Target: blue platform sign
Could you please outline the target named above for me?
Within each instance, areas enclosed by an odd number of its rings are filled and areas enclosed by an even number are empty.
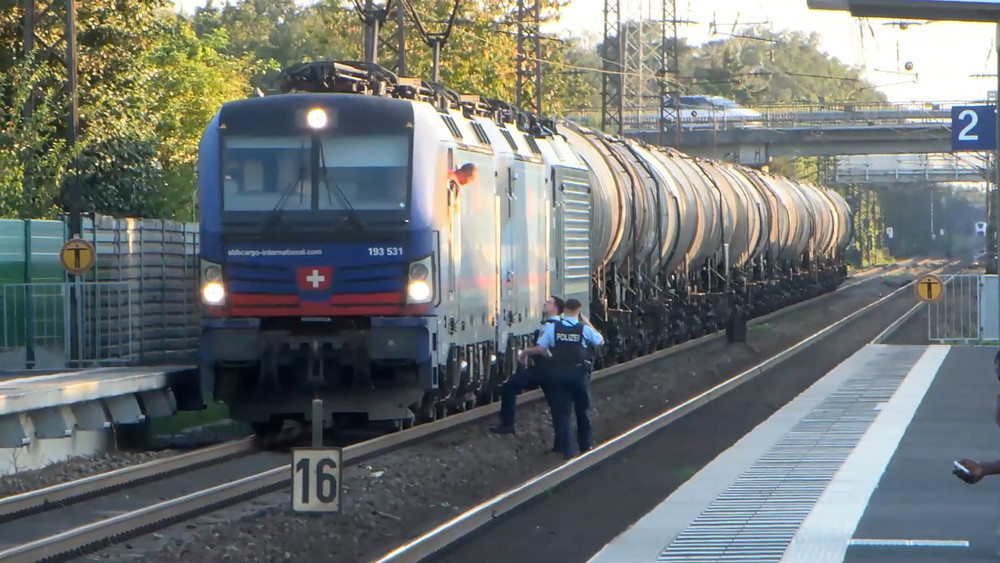
[[[952,152],[965,151],[981,151],[994,150],[996,146],[996,108],[992,105],[978,105],[976,106],[953,106],[951,112],[951,148]]]

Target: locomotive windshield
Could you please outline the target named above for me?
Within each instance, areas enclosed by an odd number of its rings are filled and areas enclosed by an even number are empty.
[[[223,185],[223,210],[229,212],[256,212],[267,213],[279,209],[286,212],[366,212],[402,211],[408,208],[409,186],[410,140],[408,135],[381,134],[358,136],[260,136],[226,135],[223,142],[222,161]],[[318,181],[313,183],[314,173]]]
[[[279,205],[283,194],[290,193],[281,207],[286,210],[309,210],[311,205],[311,176],[310,153],[311,141],[308,136],[296,137],[260,137],[226,136],[223,154],[223,202],[225,211],[268,211]]]

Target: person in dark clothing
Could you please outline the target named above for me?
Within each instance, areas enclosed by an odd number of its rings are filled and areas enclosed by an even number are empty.
[[[970,484],[975,484],[987,476],[1000,474],[1000,460],[990,461],[982,463],[966,458],[958,462],[964,470],[957,467],[953,469],[952,473],[962,480]],[[1000,382],[1000,349],[994,357],[994,372]],[[995,405],[995,422],[1000,427],[1000,395],[998,395]]]
[[[536,356],[529,367],[526,356],[519,355],[517,372],[503,385],[501,396],[500,424],[491,428],[491,432],[502,434],[516,434],[515,426],[516,398],[518,393],[525,389],[537,386],[541,388],[543,392],[555,425],[550,379],[546,368],[547,358],[543,356]],[[556,296],[551,296],[543,305],[543,313],[545,317],[542,323],[543,327],[560,320],[564,305],[564,301]],[[552,451],[558,451],[558,432],[555,432],[557,439]],[[538,340],[541,329],[535,331],[534,340]]]
[[[546,326],[534,347],[525,350],[524,355],[550,355],[549,370],[552,376],[553,406],[553,425],[557,434],[556,443],[566,459],[571,459],[569,420],[572,405],[576,414],[578,443],[581,453],[592,448],[592,429],[587,411],[590,405],[589,372],[587,367],[588,357],[588,347],[595,347],[603,344],[603,338],[582,316],[580,311],[582,304],[577,299],[568,299],[565,304],[562,320]]]

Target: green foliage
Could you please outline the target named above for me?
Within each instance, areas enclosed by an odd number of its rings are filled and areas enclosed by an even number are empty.
[[[171,0],[89,0],[78,7],[78,71],[79,137],[72,155],[66,149],[66,131],[63,53],[47,54],[37,44],[32,57],[24,57],[20,23],[24,15],[20,7],[0,11],[0,44],[11,46],[0,51],[0,95],[5,103],[0,113],[0,188],[2,194],[1,217],[51,217],[67,205],[65,194],[70,182],[79,182],[84,210],[110,214],[190,220],[195,182],[194,168],[198,138],[214,112],[225,101],[247,95],[250,76],[269,67],[248,57],[226,55],[227,33],[222,28],[198,38],[190,23],[173,13]],[[63,32],[61,18],[39,18],[35,33],[50,45]],[[32,88],[37,93],[34,108],[26,120],[22,111]],[[51,11],[58,16],[63,8],[57,3]]]
[[[293,0],[238,0],[220,7],[211,1],[189,18],[175,15],[172,0],[89,0],[78,4],[80,135],[72,152],[67,148],[63,54],[44,54],[39,43],[30,57],[23,54],[22,8],[19,2],[0,6],[0,196],[0,217],[52,217],[66,206],[65,193],[71,182],[79,182],[87,212],[192,220],[197,142],[207,122],[225,101],[276,90],[280,69],[296,62],[321,59],[361,60],[363,25],[349,0],[320,0],[307,6]],[[680,43],[679,71],[686,93],[718,94],[745,103],[774,102],[876,100],[882,95],[856,77],[858,72],[819,52],[817,36],[753,29],[740,34],[760,36],[764,41],[735,37],[697,47]],[[451,89],[512,102],[516,101],[516,0],[462,0],[454,28],[440,55],[440,80]],[[576,38],[542,41],[543,113],[557,117],[599,107],[604,48]],[[432,52],[408,14],[405,24],[407,75],[431,79]],[[660,26],[626,24],[629,43],[643,43],[649,68],[659,68]],[[441,32],[453,6],[451,0],[431,0],[413,3],[426,29]],[[815,180],[822,175],[818,159],[799,159],[773,162],[772,171]],[[396,70],[397,23],[390,15],[380,34],[379,64]],[[58,0],[48,16],[38,18],[36,33],[46,44],[56,44],[63,24]],[[545,0],[541,14],[546,21],[559,18],[562,0]],[[649,88],[658,91],[658,76],[643,76]],[[639,76],[629,76],[631,90],[639,87]],[[33,112],[23,112],[32,94]]]
[[[155,133],[159,141],[156,156],[163,164],[166,197],[157,205],[160,215],[173,218],[190,219],[196,181],[195,169],[198,141],[206,125],[221,105],[227,101],[242,98],[249,94],[249,78],[274,67],[246,56],[238,57],[222,53],[228,44],[227,31],[219,28],[198,39],[188,22],[175,20],[171,31],[148,57],[149,91],[164,93],[150,98],[147,105],[149,113],[157,117]]]
[[[230,40],[224,52],[232,56],[248,53],[256,60],[267,62],[271,71],[257,76],[252,85],[266,92],[276,92],[281,69],[295,63],[312,60],[361,60],[363,56],[363,24],[348,0],[325,0],[300,8],[290,0],[242,0],[220,8],[210,3],[193,16],[193,27],[202,39],[214,30],[226,29]],[[440,81],[451,89],[514,102],[516,98],[516,41],[513,24],[497,24],[515,21],[516,2],[499,0],[463,0],[460,4],[454,27],[440,54]],[[581,74],[574,63],[587,59],[588,67],[596,67],[595,54],[575,49],[576,41],[544,41],[542,56],[546,78],[543,88],[543,112],[560,116],[566,108],[597,107],[599,87],[595,89],[591,77]],[[408,13],[404,25],[405,40],[406,74],[430,80],[432,76],[432,51]],[[444,31],[454,3],[448,0],[415,3],[414,7],[425,29],[432,34]],[[394,17],[389,17],[381,30],[378,63],[398,73],[398,27]],[[558,5],[549,3],[542,17],[558,18]]]
[[[20,217],[53,218],[58,211],[54,203],[67,172],[70,156],[64,141],[57,134],[56,120],[65,97],[51,84],[57,81],[45,66],[32,60],[24,59],[14,64],[0,75],[0,150],[0,217]],[[34,110],[29,113],[23,111],[30,103]],[[32,89],[35,84],[45,85]]]

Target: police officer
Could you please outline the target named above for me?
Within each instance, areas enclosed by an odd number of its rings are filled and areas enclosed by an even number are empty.
[[[603,337],[579,314],[582,305],[578,299],[570,299],[565,302],[562,321],[546,326],[536,345],[521,354],[528,355],[550,355],[549,368],[552,378],[554,428],[557,434],[556,441],[566,460],[572,457],[570,445],[569,426],[570,406],[575,408],[577,423],[577,438],[581,453],[592,447],[592,430],[587,410],[590,405],[588,346],[595,347],[603,344]]]
[[[527,367],[527,356],[521,354],[518,358],[519,364],[516,372],[503,386],[501,394],[500,424],[490,429],[493,433],[502,434],[515,434],[515,414],[517,395],[522,390],[536,386],[541,387],[553,418],[553,424],[555,428],[555,413],[553,403],[553,394],[550,388],[550,378],[546,369],[547,356],[541,355],[535,356],[532,367]],[[564,305],[564,301],[556,296],[551,296],[543,305],[542,311],[545,318],[542,322],[543,327],[560,320]],[[537,340],[541,331],[536,329],[534,339]],[[557,451],[557,442],[552,451]],[[558,433],[556,435],[558,443]]]

